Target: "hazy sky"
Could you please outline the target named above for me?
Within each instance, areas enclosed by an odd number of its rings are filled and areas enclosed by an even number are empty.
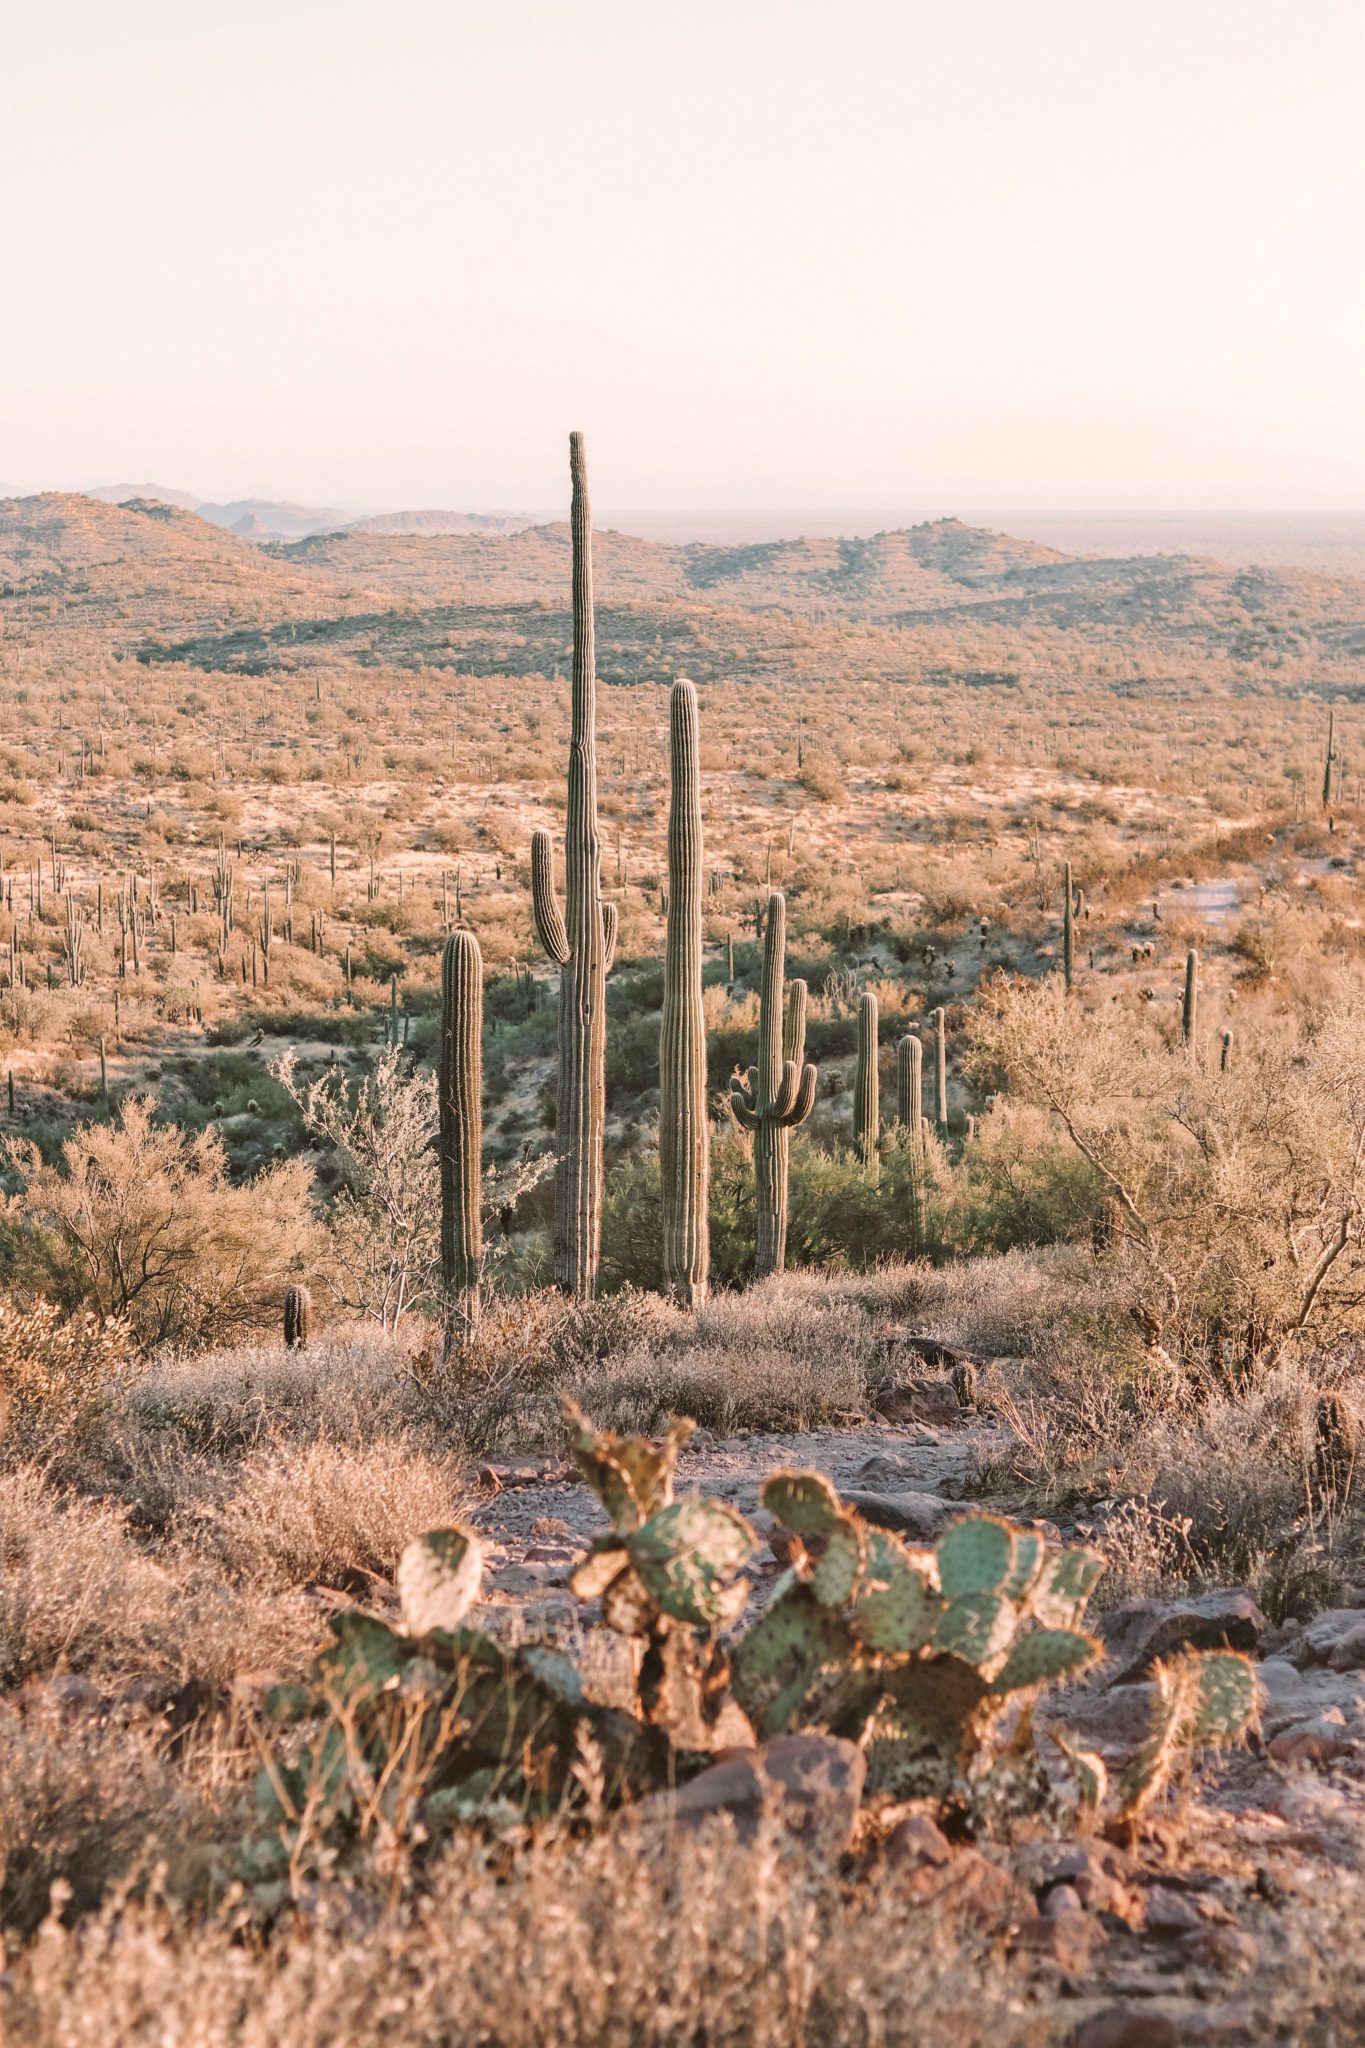
[[[596,500],[614,507],[1022,506],[1342,508],[1365,503],[1365,0],[4,0],[0,12],[0,482],[27,488],[152,479],[218,498],[267,491],[318,502],[540,508],[564,497],[566,430],[587,431]]]

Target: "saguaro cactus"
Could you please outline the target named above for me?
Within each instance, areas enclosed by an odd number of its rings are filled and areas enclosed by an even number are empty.
[[[533,913],[541,945],[560,971],[554,1225],[554,1274],[557,1285],[583,1300],[595,1294],[600,1258],[605,1112],[605,981],[616,937],[616,908],[602,902],[596,788],[596,687],[591,555],[591,517],[582,434],[570,436],[573,635],[572,701],[565,850],[565,903],[562,911],[555,893],[552,844],[547,831],[534,834],[531,851]]]
[[[663,1275],[668,1290],[687,1307],[696,1307],[706,1298],[709,1265],[709,1141],[705,1020],[702,1001],[703,901],[703,850],[697,700],[693,683],[683,678],[674,683],[670,698],[671,799],[668,826],[668,903],[660,1057],[660,1135]]]
[[[437,1075],[438,1087],[442,1273],[449,1307],[447,1330],[449,1342],[459,1329],[467,1334],[478,1321],[482,1262],[481,1186],[482,1174],[482,1064],[483,982],[481,952],[475,935],[461,928],[447,939],[442,958],[441,1036]]]
[[[876,995],[866,990],[860,997],[858,1015],[858,1048],[855,1097],[855,1143],[865,1171],[875,1185],[879,1178],[879,1140],[880,1130],[878,1052],[878,1007]]]
[[[753,1132],[757,1211],[756,1275],[776,1274],[784,1269],[788,1210],[789,1131],[807,1121],[815,1104],[817,1068],[804,1062],[807,990],[804,980],[794,980],[788,988],[784,1019],[785,900],[781,892],[772,892],[767,902],[760,1004],[758,1065],[732,1084],[731,1105],[738,1124]]]
[[[1187,953],[1181,1019],[1182,1037],[1186,1046],[1193,1050],[1198,1023],[1198,982],[1199,956],[1196,949],[1192,948]]]
[[[922,1114],[922,1047],[919,1039],[908,1033],[897,1042],[897,1118],[899,1123],[913,1133],[918,1133]]]
[[[1335,744],[1335,712],[1332,708],[1329,712],[1329,725],[1322,790],[1322,804],[1324,810],[1331,809],[1333,774],[1337,759]]]
[[[946,1014],[943,1006],[934,1010],[936,1078],[936,1118],[940,1135],[947,1137],[949,1116],[946,1045]]]
[[[300,1349],[306,1346],[310,1335],[312,1302],[309,1288],[302,1284],[292,1284],[285,1289],[283,1309],[284,1341],[287,1349]]]
[[[1073,986],[1074,972],[1074,899],[1072,865],[1068,861],[1064,866],[1063,968],[1065,986],[1068,990]]]

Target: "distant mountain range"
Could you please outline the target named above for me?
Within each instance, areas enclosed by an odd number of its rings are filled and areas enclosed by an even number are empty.
[[[517,531],[534,523],[530,516],[466,513],[437,509],[425,509],[356,515],[355,508],[317,507],[253,498],[222,502],[204,501],[182,490],[153,483],[97,486],[82,494],[111,505],[153,502],[196,514],[200,519],[253,541],[305,538],[319,533],[343,531],[434,534],[505,533]]]
[[[736,545],[667,545],[608,529],[595,536],[599,666],[606,683],[660,682],[676,675],[775,682],[952,676],[1081,677],[1129,688],[1159,677],[1365,691],[1365,581],[1299,569],[1234,568],[1196,555],[1084,556],[951,519],[863,537],[805,538]],[[115,658],[181,662],[208,671],[289,672],[328,662],[433,668],[509,678],[563,674],[571,649],[569,527],[561,522],[516,530],[406,531],[391,515],[289,540],[250,540],[156,497],[109,504],[87,495],[47,494],[0,502],[0,634],[9,644],[98,647]]]

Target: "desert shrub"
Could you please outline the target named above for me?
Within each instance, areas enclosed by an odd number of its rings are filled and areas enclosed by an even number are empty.
[[[126,1323],[102,1320],[87,1310],[65,1319],[55,1304],[40,1299],[28,1304],[0,1294],[0,1429],[6,1461],[50,1457],[63,1447],[74,1450],[98,1431],[110,1399],[133,1373],[133,1348]]]
[[[211,1130],[194,1136],[154,1123],[150,1100],[130,1097],[110,1124],[81,1124],[62,1146],[60,1164],[46,1165],[32,1141],[11,1139],[8,1158],[21,1186],[10,1207],[22,1227],[11,1253],[17,1279],[33,1281],[68,1309],[87,1308],[99,1318],[123,1318],[144,1348],[164,1343],[201,1345],[273,1323],[286,1279],[306,1263],[315,1245],[308,1167],[298,1160],[271,1167],[240,1188],[229,1181],[225,1146]]]

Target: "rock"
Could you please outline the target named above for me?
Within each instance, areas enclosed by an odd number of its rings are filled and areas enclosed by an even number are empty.
[[[933,1370],[943,1372],[972,1362],[967,1353],[933,1338],[914,1332],[903,1326],[890,1326],[876,1332],[876,1341],[883,1352],[892,1356],[908,1354],[918,1359]]]
[[[1313,1719],[1290,1727],[1275,1735],[1268,1745],[1268,1752],[1273,1761],[1289,1766],[1309,1766],[1329,1763],[1353,1747],[1345,1728],[1345,1718],[1340,1709],[1330,1709]]]
[[[1358,1631],[1365,1634],[1359,1610],[1351,1608],[1337,1608],[1322,1611],[1303,1627],[1297,1644],[1289,1650],[1289,1659],[1301,1670],[1317,1665],[1329,1664],[1340,1645]],[[1353,1668],[1349,1664],[1338,1668]]]
[[[1310,1721],[1327,1711],[1340,1708],[1349,1727],[1365,1725],[1365,1678],[1357,1672],[1338,1673],[1322,1667],[1300,1671],[1286,1659],[1271,1657],[1258,1664],[1262,1728],[1268,1740],[1287,1728]]]
[[[1152,1718],[1152,1687],[1148,1682],[1111,1689],[1095,1686],[1079,1686],[1061,1694],[1045,1695],[1037,1702],[1036,1714],[1039,1727],[1060,1726],[1085,1746],[1098,1749],[1109,1763],[1125,1759],[1150,1735]]]
[[[1012,1944],[1013,1952],[1026,1954],[1074,1978],[1082,1977],[1089,1970],[1095,1948],[1104,1939],[1104,1931],[1096,1920],[1079,1907],[1073,1911],[1024,1922]]]
[[[99,1688],[83,1674],[62,1673],[47,1677],[36,1674],[26,1679],[19,1691],[18,1702],[22,1712],[53,1710],[66,1717],[75,1717],[85,1714],[97,1714],[103,1711],[105,1703]]]
[[[1082,2022],[1071,2036],[1069,2048],[1180,2048],[1180,2038],[1175,2022],[1166,2014],[1135,2005],[1112,2005]]]
[[[817,1735],[776,1736],[757,1749],[731,1749],[679,1789],[644,1801],[643,1812],[689,1829],[725,1812],[731,1815],[742,1839],[750,1839],[765,1811],[779,1810],[785,1823],[833,1857],[843,1852],[851,1841],[866,1772],[866,1758],[857,1746],[840,1738]]]
[[[1046,1894],[1041,1907],[1042,1914],[1045,1919],[1057,1919],[1069,1913],[1084,1913],[1085,1908],[1077,1891],[1069,1884],[1061,1883],[1056,1885]]]
[[[901,1425],[916,1423],[933,1427],[953,1427],[961,1423],[962,1409],[953,1385],[947,1380],[924,1379],[884,1388],[873,1393],[872,1404],[878,1416],[888,1423]]]
[[[1145,1678],[1154,1663],[1183,1649],[1210,1650],[1225,1648],[1253,1652],[1269,1624],[1247,1592],[1235,1589],[1201,1595],[1178,1601],[1138,1600],[1098,1618],[1098,1632],[1118,1670],[1113,1683],[1122,1687]]]
[[[1203,1919],[1196,1905],[1186,1896],[1167,1887],[1156,1885],[1148,1892],[1146,1902],[1145,1929],[1149,1934],[1173,1937],[1184,1936],[1204,1925]]]
[[[549,1475],[549,1464],[512,1466],[508,1464],[485,1464],[478,1467],[476,1477],[481,1488],[492,1495],[508,1488],[518,1488],[537,1483]]]
[[[1359,1623],[1353,1628],[1349,1629],[1338,1639],[1327,1660],[1330,1668],[1336,1672],[1358,1670],[1365,1666],[1365,1623]]]
[[[928,1814],[914,1813],[900,1821],[887,1839],[885,1851],[888,1860],[893,1866],[912,1870],[927,1867],[941,1868],[951,1861],[952,1851],[948,1839]]]
[[[1069,1843],[1037,1844],[1022,1852],[1015,1865],[1020,1875],[1038,1893],[1044,1915],[1052,1911],[1051,1902],[1057,1892],[1070,1893],[1087,1912],[1111,1915],[1132,1928],[1141,1924],[1142,1901],[1132,1882],[1133,1862],[1118,1846],[1087,1838]]]
[[[1189,1936],[1185,1942],[1183,1952],[1194,1964],[1212,1969],[1223,1975],[1246,1975],[1256,1970],[1260,1957],[1259,1945],[1254,1937],[1235,1928],[1223,1927],[1207,1927]]]
[[[908,1488],[915,1490],[915,1482],[922,1477],[921,1461],[895,1453],[881,1452],[868,1458],[858,1470],[856,1480],[860,1486],[873,1490]]]
[[[546,1563],[558,1565],[572,1566],[581,1554],[582,1546],[550,1538],[545,1538],[532,1543],[523,1554],[523,1564]]]
[[[915,1543],[933,1543],[951,1514],[948,1504],[938,1495],[909,1491],[889,1493],[850,1491],[842,1497],[869,1522],[879,1527],[903,1534]]]

